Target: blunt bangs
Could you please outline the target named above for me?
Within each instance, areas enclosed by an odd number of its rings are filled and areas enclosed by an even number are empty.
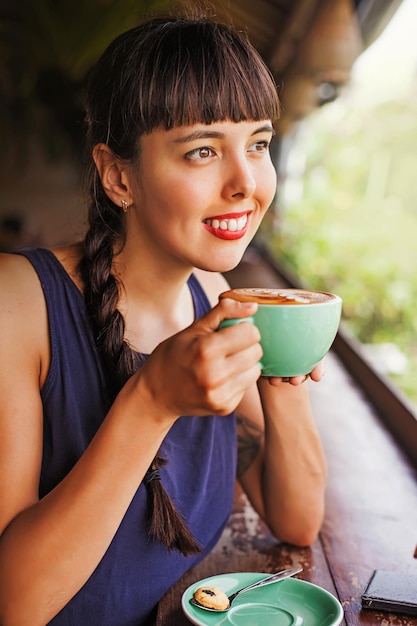
[[[209,124],[219,121],[230,120],[234,122],[268,119],[275,123],[279,116],[279,102],[276,85],[269,71],[253,47],[240,35],[219,24],[206,21],[186,21],[180,29],[177,21],[172,29],[166,23],[159,41],[149,53],[143,76],[139,98],[140,121],[139,125],[147,133],[158,127],[163,127],[168,130],[174,127],[198,123]]]

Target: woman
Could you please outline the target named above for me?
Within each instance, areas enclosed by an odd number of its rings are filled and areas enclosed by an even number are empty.
[[[29,250],[17,255],[2,255],[0,321],[0,462],[2,470],[0,564],[0,624],[125,626],[150,623],[159,598],[183,573],[211,550],[222,532],[230,512],[236,474],[255,508],[280,540],[306,546],[315,539],[322,520],[325,466],[303,379],[259,379],[259,333],[251,323],[216,331],[223,318],[251,316],[257,305],[217,299],[228,286],[220,273],[236,267],[274,197],[276,177],[268,151],[279,109],[275,86],[261,59],[243,37],[227,27],[202,19],[155,19],[118,37],[106,50],[90,77],[86,102],[90,156],[90,227],[84,242],[52,250]],[[310,376],[320,380],[320,366]]]

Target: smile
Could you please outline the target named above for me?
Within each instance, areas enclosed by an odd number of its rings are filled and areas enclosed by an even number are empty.
[[[247,232],[248,222],[248,214],[247,213],[232,217],[223,216],[205,219],[203,222],[207,230],[213,235],[220,239],[227,240],[235,240],[243,238]]]
[[[245,214],[237,218],[221,218],[205,219],[204,223],[209,226],[214,230],[228,231],[230,233],[237,233],[245,230],[248,220],[248,216],[249,215]]]

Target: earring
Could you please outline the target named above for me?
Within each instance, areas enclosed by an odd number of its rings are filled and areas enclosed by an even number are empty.
[[[122,200],[121,202],[121,206],[123,210],[124,213],[127,213],[128,208],[128,204],[127,204],[126,200]]]

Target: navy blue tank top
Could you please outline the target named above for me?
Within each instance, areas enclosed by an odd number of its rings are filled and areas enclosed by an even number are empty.
[[[226,417],[214,416],[183,416],[176,421],[161,446],[161,452],[168,462],[161,470],[163,484],[203,549],[200,555],[186,558],[176,551],[168,551],[163,545],[149,539],[147,531],[147,494],[144,485],[140,484],[115,536],[95,571],[84,586],[50,623],[54,626],[136,626],[148,624],[152,613],[162,595],[193,565],[206,555],[218,540],[230,514],[235,480],[236,454],[235,418],[231,415]],[[42,498],[67,474],[83,453],[106,415],[110,402],[106,389],[104,370],[95,342],[91,324],[82,295],[55,256],[46,249],[19,250],[33,265],[39,277],[44,293],[48,312],[51,347],[51,361],[48,376],[41,392],[44,412],[44,445],[39,494]],[[208,311],[211,306],[197,279],[192,274],[188,283],[193,299],[196,319]]]

